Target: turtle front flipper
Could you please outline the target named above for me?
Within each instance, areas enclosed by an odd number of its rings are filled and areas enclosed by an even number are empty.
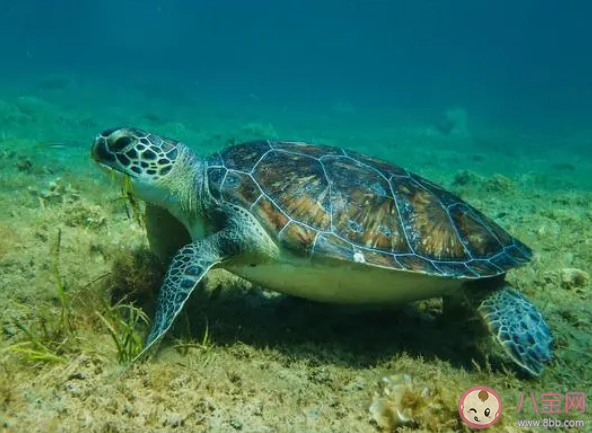
[[[178,251],[172,259],[158,296],[155,316],[152,327],[141,353],[133,361],[145,356],[148,352],[166,333],[171,327],[175,319],[196,287],[210,269],[221,262],[228,255],[220,250],[219,233],[212,236],[185,246]]]
[[[550,330],[541,314],[529,300],[525,298],[522,294],[505,283],[501,288],[490,293],[482,301],[477,311],[487,326],[494,339],[503,349],[513,362],[530,375],[536,377],[541,375],[546,365],[553,360],[553,337]]]

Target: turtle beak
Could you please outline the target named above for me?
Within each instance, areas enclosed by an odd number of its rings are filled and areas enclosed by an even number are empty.
[[[111,167],[116,163],[116,159],[115,155],[108,150],[107,143],[106,139],[102,135],[96,136],[96,138],[91,148],[90,155],[92,159],[96,162],[106,166]]]

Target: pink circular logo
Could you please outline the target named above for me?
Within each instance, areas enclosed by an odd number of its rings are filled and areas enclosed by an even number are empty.
[[[500,398],[497,393],[490,388],[483,386],[475,386],[464,392],[459,402],[459,413],[464,422],[470,426],[479,429],[483,429],[491,426],[498,421],[502,410],[502,403]]]

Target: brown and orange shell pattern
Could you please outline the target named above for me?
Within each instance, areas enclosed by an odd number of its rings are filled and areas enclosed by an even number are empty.
[[[532,253],[528,247],[510,235],[494,222],[450,192],[400,167],[374,158],[338,148],[305,143],[257,141],[236,145],[208,158],[208,186],[214,199],[240,206],[249,211],[281,246],[305,257],[320,256],[398,270],[462,278],[479,278],[499,275],[530,260]]]

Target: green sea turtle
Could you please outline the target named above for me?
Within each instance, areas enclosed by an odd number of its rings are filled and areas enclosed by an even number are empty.
[[[157,302],[155,317],[142,354],[157,342],[171,326],[194,289],[211,268],[220,267],[251,282],[282,293],[317,301],[356,304],[379,304],[407,302],[434,297],[461,297],[482,320],[499,349],[523,371],[538,376],[552,359],[552,335],[542,316],[527,299],[504,280],[506,271],[530,261],[532,251],[477,210],[435,184],[398,166],[344,149],[299,142],[275,141],[257,141],[240,144],[202,159],[182,143],[134,128],[121,127],[108,130],[97,136],[91,150],[91,157],[104,168],[130,179],[137,196],[148,204],[146,210],[148,238],[155,251],[170,262]]]

